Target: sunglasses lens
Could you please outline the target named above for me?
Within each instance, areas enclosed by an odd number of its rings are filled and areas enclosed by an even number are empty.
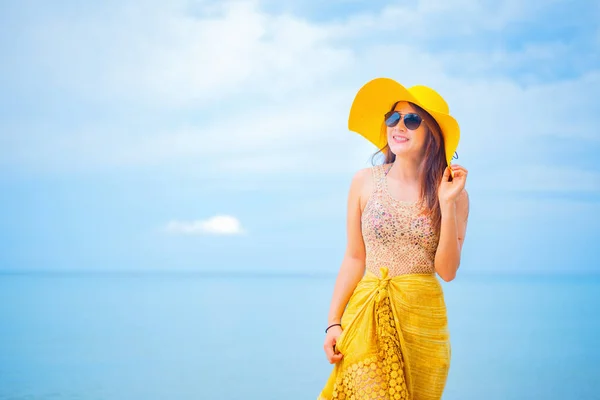
[[[391,114],[387,114],[386,117],[385,122],[388,127],[393,127],[397,125],[400,119],[400,116],[398,112],[392,112]]]
[[[419,115],[415,114],[407,114],[404,118],[404,123],[407,129],[412,130],[416,130],[420,125],[422,121],[421,117]]]

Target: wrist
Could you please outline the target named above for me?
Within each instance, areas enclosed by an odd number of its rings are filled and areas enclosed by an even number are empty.
[[[341,323],[332,323],[334,324],[329,324],[327,328],[325,329],[325,333],[329,333],[327,332],[332,328],[339,326],[341,329]]]
[[[440,207],[442,214],[445,214],[453,212],[456,210],[456,202],[453,200],[446,200],[444,201],[440,201]]]

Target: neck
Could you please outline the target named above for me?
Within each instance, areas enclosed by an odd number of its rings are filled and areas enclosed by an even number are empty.
[[[420,162],[416,160],[408,158],[404,158],[396,157],[395,162],[394,160],[393,165],[389,171],[388,175],[394,179],[401,182],[411,184],[417,184],[420,182],[421,168]]]

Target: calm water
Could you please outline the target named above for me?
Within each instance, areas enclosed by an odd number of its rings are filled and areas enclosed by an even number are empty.
[[[322,351],[323,333],[334,277],[234,276],[179,274],[108,274],[0,274],[0,399],[217,399],[295,400],[315,399],[331,370]],[[600,279],[596,277],[459,277],[455,282],[443,283],[449,312],[453,356],[445,399],[467,400],[552,399],[600,399]]]

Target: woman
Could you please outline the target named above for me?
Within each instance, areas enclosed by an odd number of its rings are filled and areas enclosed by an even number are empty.
[[[450,116],[446,102],[437,92],[423,85],[407,89],[391,79],[379,78],[369,82],[360,89],[352,105],[349,120],[349,129],[362,135],[377,146],[385,156],[385,163],[360,170],[353,176],[348,199],[347,248],[334,288],[324,346],[328,360],[335,366],[318,400],[341,399],[440,399],[445,386],[450,364],[451,350],[443,290],[436,274],[447,283],[455,278],[466,231],[469,203],[465,185],[468,170],[458,165],[449,166],[460,138],[458,123]]]

